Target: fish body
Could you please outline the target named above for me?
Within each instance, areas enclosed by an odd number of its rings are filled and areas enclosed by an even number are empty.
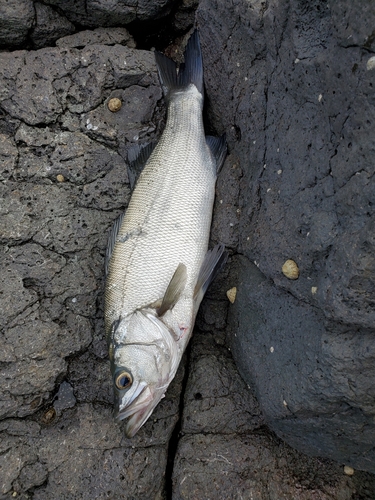
[[[198,35],[196,31],[190,39],[185,52],[185,66],[177,75],[175,63],[161,54],[156,56],[161,83],[168,103],[168,114],[165,129],[159,141],[146,163],[137,181],[124,217],[117,223],[110,238],[108,256],[108,272],[105,295],[105,320],[115,392],[115,414],[118,421],[129,417],[125,430],[128,436],[133,436],[147,419],[163,396],[176,371],[193,329],[196,313],[208,285],[224,258],[223,245],[207,253],[218,164],[222,163],[226,150],[225,139],[205,138],[202,116],[203,100],[203,74]]]

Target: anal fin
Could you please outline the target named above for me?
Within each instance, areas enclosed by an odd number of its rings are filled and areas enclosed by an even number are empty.
[[[177,267],[175,272],[172,277],[170,282],[167,288],[160,307],[156,310],[159,317],[163,316],[168,310],[172,309],[179,299],[185,287],[187,279],[187,270],[186,266],[181,262]]]
[[[225,263],[227,259],[228,255],[225,251],[225,245],[219,242],[213,249],[208,251],[202,263],[195,288],[193,297],[198,307],[210,284],[219,272]]]

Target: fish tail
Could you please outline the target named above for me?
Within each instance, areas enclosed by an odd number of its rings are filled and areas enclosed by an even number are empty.
[[[159,78],[166,98],[172,91],[185,89],[190,84],[194,84],[200,93],[203,95],[203,69],[202,56],[199,39],[198,31],[195,29],[188,42],[184,54],[184,63],[181,64],[177,73],[177,64],[165,55],[159,52],[155,52],[155,57],[158,70]]]

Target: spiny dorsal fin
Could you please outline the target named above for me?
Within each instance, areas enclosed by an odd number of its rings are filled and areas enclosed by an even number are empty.
[[[179,299],[185,287],[187,279],[187,270],[186,266],[182,263],[180,263],[177,268],[168,286],[164,296],[160,307],[157,311],[158,317],[163,316],[167,310],[171,310],[175,305]]]
[[[224,162],[227,152],[226,135],[225,133],[220,137],[206,136],[206,142],[216,162],[216,170],[218,174]]]
[[[108,238],[105,259],[105,276],[108,276],[109,267],[109,263],[112,255],[116,240],[117,236],[123,220],[125,213],[123,213],[115,219]]]
[[[219,243],[211,250],[207,252],[202,264],[200,270],[195,288],[193,297],[198,305],[199,305],[210,284],[225,263],[228,255],[225,251],[225,247],[223,244]]]
[[[149,158],[155,147],[156,142],[149,142],[151,143],[140,144],[136,144],[130,147],[127,154],[128,160],[128,174],[131,190],[133,190],[138,178]]]

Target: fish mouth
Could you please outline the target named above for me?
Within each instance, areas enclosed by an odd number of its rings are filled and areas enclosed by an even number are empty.
[[[124,394],[126,396],[115,398],[118,399],[114,416],[116,422],[119,422],[127,418],[129,418],[125,426],[125,433],[128,438],[133,437],[147,420],[156,406],[162,398],[163,394],[159,397],[155,397],[155,392],[151,390],[151,389],[146,382],[139,382],[134,388],[131,393]]]

